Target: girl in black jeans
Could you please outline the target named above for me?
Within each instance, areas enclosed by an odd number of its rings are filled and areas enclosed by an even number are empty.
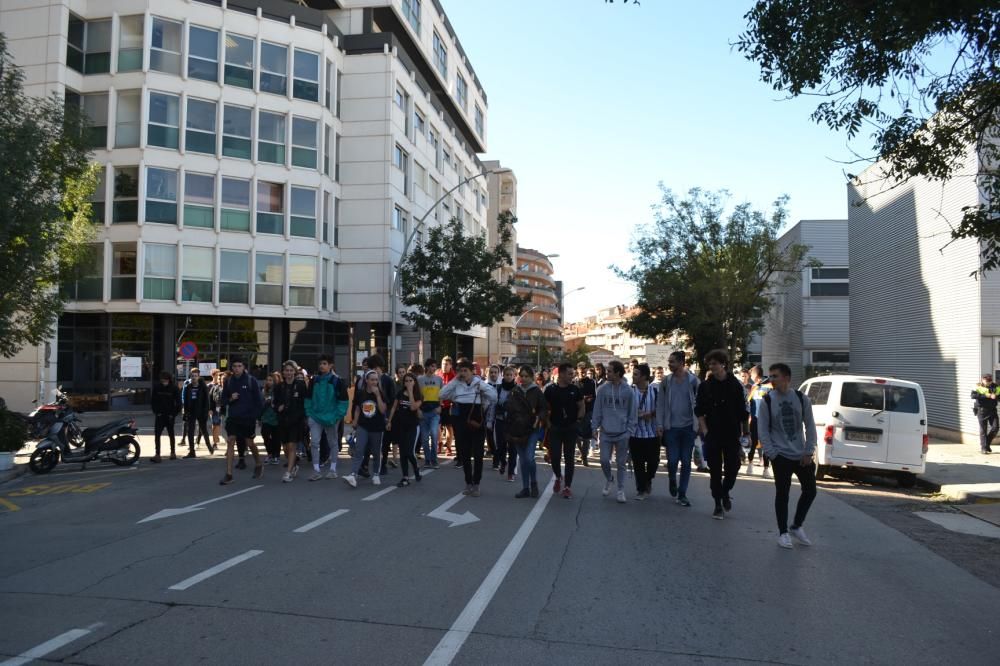
[[[402,473],[402,478],[396,486],[405,487],[409,485],[408,467],[411,463],[414,471],[414,478],[418,483],[421,479],[416,457],[416,448],[418,444],[420,435],[419,430],[422,399],[422,394],[414,373],[406,372],[402,381],[403,386],[396,395],[396,399],[390,411],[389,422],[386,427],[387,431],[391,431],[399,449]]]

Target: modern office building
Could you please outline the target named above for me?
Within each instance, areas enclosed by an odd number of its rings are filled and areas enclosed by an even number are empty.
[[[517,293],[529,300],[522,315],[516,319],[518,323],[514,335],[518,359],[535,362],[541,355],[540,349],[545,349],[551,356],[560,353],[562,348],[561,284],[554,279],[552,263],[547,255],[536,250],[517,246],[515,281]]]
[[[638,312],[636,308],[623,305],[617,305],[599,310],[596,314],[581,321],[568,324],[563,328],[563,338],[567,343],[567,350],[577,348],[583,343],[592,348],[606,350],[612,354],[613,358],[627,362],[633,359],[644,362],[646,358],[646,346],[656,344],[655,340],[637,336],[624,329],[624,321]],[[678,346],[675,339],[666,341],[673,346]]]
[[[320,352],[334,352],[341,373],[373,351],[387,352],[392,278],[406,236],[419,221],[427,227],[456,216],[470,233],[485,233],[489,200],[477,154],[485,151],[487,102],[483,89],[437,0],[47,0],[34,2],[10,0],[0,4],[0,24],[15,62],[25,70],[28,94],[64,96],[67,105],[79,105],[93,121],[88,137],[102,176],[94,198],[96,258],[80,280],[66,286],[69,301],[52,342],[0,365],[0,392],[18,409],[57,383],[99,407],[141,403],[155,373],[180,367],[179,342],[192,341],[198,349],[194,362],[222,368],[239,355],[259,374],[289,357],[313,368]],[[409,335],[401,324],[401,356],[421,354],[425,336]]]

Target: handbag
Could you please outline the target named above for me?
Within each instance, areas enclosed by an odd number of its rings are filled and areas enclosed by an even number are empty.
[[[466,427],[473,429],[480,429],[483,425],[483,411],[481,401],[481,392],[477,387],[476,397],[466,417]],[[473,418],[475,414],[477,418]]]

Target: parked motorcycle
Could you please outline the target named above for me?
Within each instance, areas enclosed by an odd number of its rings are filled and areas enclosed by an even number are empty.
[[[27,415],[19,415],[24,422],[28,429],[30,440],[41,439],[46,436],[52,424],[61,419],[67,411],[71,409],[66,394],[62,392],[61,387],[56,390],[55,401],[39,406]]]
[[[97,460],[109,461],[120,466],[130,466],[139,459],[140,451],[134,419],[125,417],[100,426],[81,430],[78,415],[69,409],[61,418],[51,425],[45,438],[38,443],[29,460],[29,467],[35,474],[43,474],[52,470],[59,462],[84,464]]]

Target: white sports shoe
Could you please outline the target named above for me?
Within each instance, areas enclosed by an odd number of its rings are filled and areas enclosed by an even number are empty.
[[[789,533],[794,540],[802,545],[807,546],[813,545],[811,541],[804,531],[802,527],[797,528],[793,527],[789,529]]]
[[[772,474],[771,473],[770,468],[764,468],[763,473],[763,478],[772,478]]]
[[[283,476],[282,480],[284,483],[288,483],[292,482],[293,479],[291,475],[287,472],[285,472]]]
[[[344,477],[345,482],[353,488],[357,488],[357,481],[355,476],[353,473]]]
[[[618,503],[626,503],[626,498],[625,493],[622,489],[617,492],[617,496],[616,498]]]
[[[745,473],[748,475],[752,475],[754,472],[754,465],[751,461],[747,466],[746,471]]]
[[[381,485],[381,481],[379,475],[375,474],[376,475],[372,475],[372,484],[376,486]]]
[[[792,549],[793,545],[791,537],[788,533],[783,533],[778,536],[777,542],[780,547],[787,549]]]
[[[331,468],[327,473],[324,478],[327,479],[337,479],[338,477],[336,470]]]
[[[605,497],[609,495],[613,487],[613,481],[609,480],[610,481],[606,481],[602,494]]]
[[[319,471],[315,471],[313,475],[309,478],[309,481],[317,481],[322,480],[323,476]]]

